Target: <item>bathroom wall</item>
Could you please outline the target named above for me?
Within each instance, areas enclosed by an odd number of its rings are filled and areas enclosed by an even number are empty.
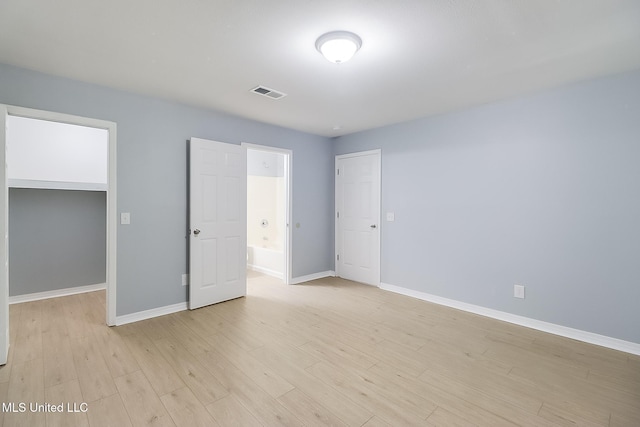
[[[249,268],[273,275],[281,277],[284,271],[284,250],[286,233],[285,202],[286,192],[284,172],[284,155],[277,153],[248,149],[247,154],[248,167],[247,188],[247,229],[248,263]]]
[[[248,149],[247,154],[248,167],[247,192],[248,246],[268,248],[281,251],[284,249],[285,228],[285,213],[283,208],[285,203],[284,155],[276,153]]]

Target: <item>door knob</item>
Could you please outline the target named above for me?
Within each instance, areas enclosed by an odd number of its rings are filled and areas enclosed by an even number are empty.
[[[194,232],[195,235],[199,235],[201,231],[199,229],[195,229]]]
[[[371,227],[370,228],[374,229],[378,227],[374,224],[373,224],[369,226]]]

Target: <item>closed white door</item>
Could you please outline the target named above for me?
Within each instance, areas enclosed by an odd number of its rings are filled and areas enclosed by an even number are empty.
[[[377,286],[380,284],[380,150],[338,156],[336,158],[336,272],[339,277]]]
[[[5,106],[0,106],[0,163],[1,167],[0,176],[0,197],[2,200],[2,206],[0,209],[0,233],[2,237],[2,242],[0,242],[0,365],[6,364],[7,360],[9,344],[9,315],[8,292],[9,281],[8,280],[8,191],[7,178],[6,155],[6,130],[7,110]]]
[[[246,181],[246,147],[191,137],[190,148],[190,275],[189,308],[193,309],[246,295]]]

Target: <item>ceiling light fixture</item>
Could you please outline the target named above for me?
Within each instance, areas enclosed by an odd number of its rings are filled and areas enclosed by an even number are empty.
[[[316,42],[316,48],[325,58],[331,62],[339,64],[348,61],[360,48],[362,44],[362,41],[359,36],[353,33],[345,31],[334,31],[325,34],[319,37]]]

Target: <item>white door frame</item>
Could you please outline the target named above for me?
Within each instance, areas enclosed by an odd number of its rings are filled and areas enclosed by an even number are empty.
[[[285,262],[283,280],[286,286],[291,284],[292,276],[292,235],[290,226],[292,215],[292,173],[293,151],[291,150],[243,142],[240,144],[248,149],[277,153],[285,155],[285,162],[284,166],[285,170],[285,241],[284,249],[285,255]]]
[[[375,149],[366,151],[344,154],[335,156],[334,171],[334,179],[337,175],[338,167],[338,162],[343,159],[371,155],[378,155],[378,187],[379,191],[378,198],[377,221],[379,233],[375,250],[377,259],[374,281],[375,286],[379,287],[381,279],[381,246],[382,236],[381,211],[382,201],[381,197],[382,187],[381,188],[382,181],[381,166],[382,162],[381,155],[381,149]],[[334,254],[338,254],[340,249],[339,244],[340,223],[337,219],[337,209],[339,204],[338,195],[339,197],[338,186],[338,182],[336,177],[334,187],[335,199],[334,203],[335,209],[334,215],[335,227],[334,243],[335,241]],[[337,276],[340,275],[338,258],[334,256],[334,270]]]
[[[117,255],[116,245],[117,241],[117,168],[116,164],[117,158],[117,148],[116,123],[107,121],[34,109],[5,105],[0,105],[0,114],[5,114],[29,118],[103,129],[108,131],[108,164],[106,228],[107,232],[106,269],[106,324],[112,326],[116,324],[116,287],[117,271],[116,267]],[[0,295],[3,295],[8,292],[8,280],[3,273],[0,277]],[[3,154],[6,149],[5,132],[4,128],[0,140],[0,150]],[[6,168],[0,183],[8,193],[8,186]],[[4,221],[0,221],[0,231],[8,233],[6,217]],[[8,310],[8,298],[6,301],[0,296],[0,305],[4,309]],[[0,327],[4,326],[1,322],[5,319],[0,319]]]
[[[10,342],[9,321],[8,284],[8,185],[6,161],[6,129],[7,107],[4,105],[0,105],[0,165],[2,165],[2,171],[0,174],[0,187],[2,190],[2,203],[0,209],[0,228],[2,239],[0,246],[0,352],[0,365],[6,364]]]

